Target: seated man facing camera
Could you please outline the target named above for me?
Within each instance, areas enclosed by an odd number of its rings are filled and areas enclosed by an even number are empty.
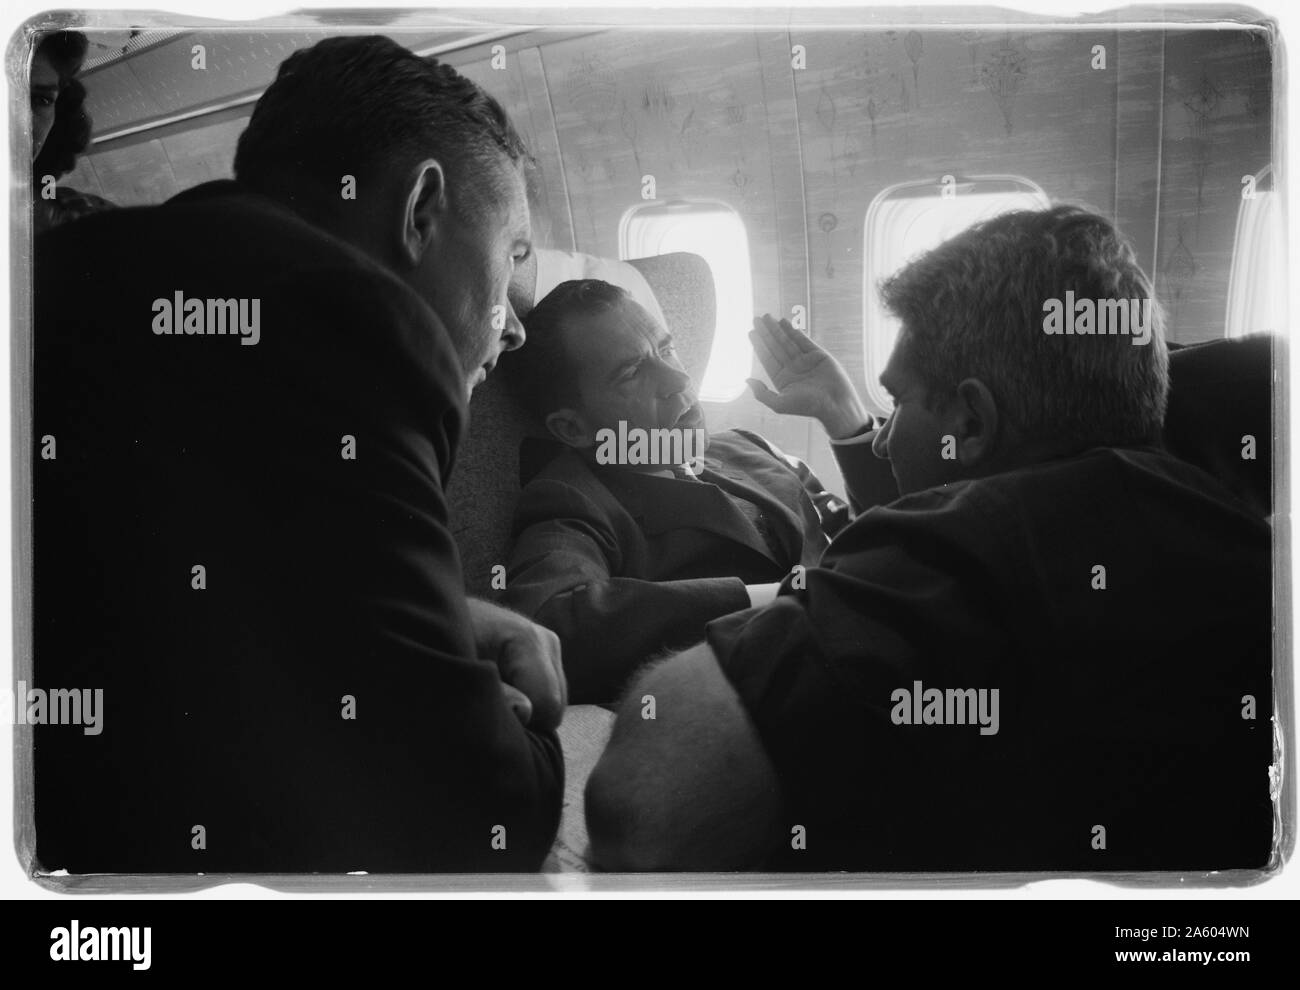
[[[883,300],[902,320],[902,331],[881,380],[895,397],[894,412],[873,443],[890,462],[903,497],[864,513],[839,534],[801,589],[786,581],[774,603],[711,622],[703,642],[640,675],[618,711],[610,743],[588,783],[586,808],[595,859],[610,869],[1091,870],[1258,868],[1269,859],[1273,833],[1268,769],[1272,759],[1270,530],[1260,517],[1213,478],[1158,448],[1168,386],[1166,349],[1149,281],[1110,221],[1072,206],[987,220],[914,261],[882,285]],[[1151,313],[1147,343],[1128,325],[1075,319],[1046,325],[1043,316],[1070,291],[1097,312],[1111,299]],[[654,698],[657,719],[643,719],[646,695]]]
[[[849,520],[849,506],[826,491],[808,468],[751,433],[733,430],[708,437],[694,384],[678,359],[669,333],[621,288],[590,278],[560,283],[526,318],[529,345],[507,367],[532,409],[565,450],[523,488],[514,525],[505,601],[558,633],[573,702],[611,701],[637,667],[659,651],[690,645],[713,619],[772,599],[778,582],[796,565],[815,565],[833,534]],[[789,411],[818,416],[833,439],[858,434],[870,422],[840,365],[788,325],[756,320],[755,342],[782,393],[760,392],[771,403],[783,396]],[[867,443],[835,445],[851,480],[861,474],[852,461],[874,462]],[[652,441],[666,436],[681,443],[661,458]],[[640,457],[634,447],[638,433],[648,442]],[[622,456],[612,448],[630,437]]]

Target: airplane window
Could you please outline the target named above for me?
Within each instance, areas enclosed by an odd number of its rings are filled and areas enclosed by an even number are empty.
[[[1243,187],[1243,196],[1239,209],[1229,283],[1227,314],[1225,333],[1228,338],[1255,332],[1280,332],[1284,325],[1285,248],[1282,236],[1281,205],[1273,185],[1272,168],[1268,166]]]
[[[627,210],[620,224],[620,256],[623,260],[686,251],[701,255],[710,266],[715,284],[717,322],[709,361],[700,389],[700,399],[722,403],[736,399],[744,391],[746,378],[751,372],[752,354],[747,334],[752,324],[753,296],[748,240],[744,224],[738,213],[724,202],[709,200],[646,203]]]
[[[884,309],[876,289],[880,281],[899,270],[911,259],[934,247],[973,224],[1002,213],[1020,209],[1041,209],[1051,205],[1042,189],[1027,179],[1011,176],[958,177],[944,176],[937,182],[926,180],[895,185],[883,190],[868,207],[864,229],[864,351],[867,401],[880,413],[888,413],[893,405],[878,379],[890,356],[900,328],[898,319]]]

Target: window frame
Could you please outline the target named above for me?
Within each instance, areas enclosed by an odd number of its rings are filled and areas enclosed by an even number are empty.
[[[726,404],[739,398],[745,394],[745,379],[752,374],[753,360],[747,334],[752,310],[754,285],[749,233],[743,214],[732,203],[713,197],[643,201],[628,207],[620,218],[618,236],[620,261],[629,261],[637,258],[661,256],[664,252],[653,254],[633,251],[632,230],[637,217],[645,217],[651,210],[705,213],[725,213],[735,221],[744,240],[744,282],[749,294],[737,318],[737,339],[741,341],[748,359],[742,372],[727,370],[729,380],[725,389],[710,389],[707,382],[715,361],[721,359],[730,341],[726,340],[722,323],[724,312],[731,312],[723,299],[717,271],[709,264],[715,291],[715,320],[711,338],[709,357],[697,386],[701,401]]]
[[[1287,245],[1285,219],[1281,212],[1283,204],[1277,190],[1273,166],[1268,164],[1254,176],[1256,197],[1252,199],[1243,198],[1239,206],[1234,235],[1225,313],[1224,337],[1230,339],[1258,332],[1280,333],[1287,321],[1289,305],[1285,290]],[[1254,279],[1246,273],[1252,267],[1261,247],[1274,252],[1276,273],[1282,273],[1272,286],[1274,311],[1283,325],[1275,326],[1253,326],[1250,317],[1259,308],[1255,304],[1261,293],[1255,289]],[[1243,251],[1243,240],[1248,240],[1247,250]],[[1268,200],[1261,200],[1260,193],[1268,195]],[[1270,239],[1274,242],[1270,248],[1265,242]]]

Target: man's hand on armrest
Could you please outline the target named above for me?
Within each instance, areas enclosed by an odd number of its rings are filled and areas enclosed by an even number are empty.
[[[779,834],[781,801],[777,776],[740,699],[725,676],[711,647],[702,643],[659,664],[639,677],[620,705],[609,744],[588,781],[586,792],[587,823],[594,858],[602,869],[632,872],[655,870],[723,870],[755,868],[761,864]],[[645,716],[653,699],[654,718]]]
[[[497,664],[507,702],[525,725],[539,732],[552,731],[560,725],[567,702],[567,685],[562,667],[560,641],[553,632],[508,609],[479,599],[468,598],[467,603],[479,656]]]

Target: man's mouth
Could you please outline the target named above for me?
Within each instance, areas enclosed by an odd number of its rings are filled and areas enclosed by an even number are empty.
[[[480,365],[478,370],[479,374],[477,379],[479,384],[485,381],[491,374],[497,365],[498,358],[494,357]]]
[[[697,403],[692,403],[679,416],[674,423],[674,427],[686,428],[690,428],[699,423],[702,417],[702,411]]]
[[[496,364],[495,359],[481,365],[476,369],[469,381],[468,387],[471,394],[475,388],[484,383]]]

